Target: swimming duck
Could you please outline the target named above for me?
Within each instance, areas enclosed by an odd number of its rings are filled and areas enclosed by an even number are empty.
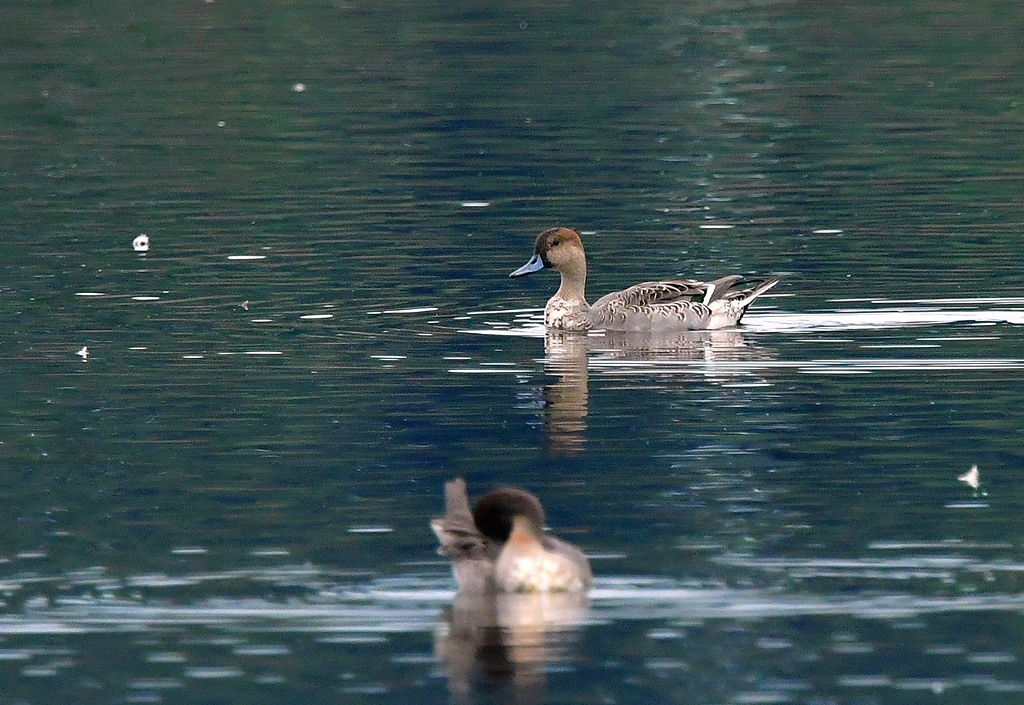
[[[460,478],[445,484],[446,516],[432,519],[431,527],[440,542],[439,553],[452,559],[454,576],[461,592],[576,592],[588,590],[592,582],[592,573],[587,559],[579,549],[544,532],[545,512],[538,498],[526,490],[510,487],[499,488],[481,498],[474,509],[470,509],[466,482]]]
[[[778,277],[749,278],[733,275],[707,282],[689,279],[645,282],[604,296],[591,305],[586,301],[585,288],[587,271],[586,254],[579,234],[567,228],[560,227],[546,230],[537,237],[534,255],[526,264],[511,273],[509,277],[521,277],[549,267],[561,272],[560,288],[545,306],[544,319],[546,327],[574,331],[597,329],[633,332],[666,332],[725,328],[738,324],[749,304],[780,282]]]

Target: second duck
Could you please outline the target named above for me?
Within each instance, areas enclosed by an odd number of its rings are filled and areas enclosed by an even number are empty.
[[[456,581],[462,593],[512,593],[585,592],[592,584],[592,573],[587,559],[579,549],[544,532],[545,512],[538,498],[528,491],[513,487],[499,488],[485,495],[471,511],[465,481],[459,478],[445,484],[446,514],[431,521],[431,526],[440,543],[439,553],[450,558]]]

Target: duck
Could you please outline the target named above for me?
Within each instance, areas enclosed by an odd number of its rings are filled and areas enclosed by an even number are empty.
[[[545,230],[537,236],[534,254],[526,264],[510,273],[510,278],[518,278],[548,268],[558,271],[562,277],[560,287],[544,308],[544,323],[547,328],[574,331],[600,330],[656,333],[692,330],[711,330],[737,326],[750,304],[779,283],[779,277],[749,277],[730,275],[708,282],[691,279],[648,281],[603,296],[592,305],[587,302],[585,291],[587,272],[586,253],[579,233],[563,226]]]
[[[537,593],[586,592],[593,584],[593,575],[588,560],[580,549],[545,532],[546,513],[539,499],[532,493],[519,487],[501,487],[485,494],[471,510],[466,481],[458,477],[445,484],[446,514],[431,521],[431,527],[440,544],[438,553],[451,559],[454,577],[460,593]]]

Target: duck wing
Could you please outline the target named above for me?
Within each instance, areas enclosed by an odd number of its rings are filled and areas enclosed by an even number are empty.
[[[586,314],[592,325],[610,330],[656,332],[717,328],[737,324],[748,304],[779,282],[777,278],[745,278],[740,275],[730,275],[708,282],[690,279],[645,282],[605,296],[597,300]]]
[[[606,307],[612,305],[624,307],[643,307],[683,300],[690,301],[699,300],[704,297],[707,283],[696,280],[668,280],[664,281],[652,281],[640,283],[618,292],[613,292],[602,297],[594,303],[592,308]]]
[[[711,316],[711,309],[702,302],[708,292],[707,283],[696,280],[671,280],[645,282],[605,296],[597,300],[586,314],[594,327],[608,330],[657,332],[705,328],[704,322]]]

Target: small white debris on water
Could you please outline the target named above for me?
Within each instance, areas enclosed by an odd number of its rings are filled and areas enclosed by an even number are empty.
[[[89,353],[88,347],[84,345],[81,349],[76,352],[77,356],[81,357],[83,362],[87,361]]]
[[[134,251],[142,253],[148,252],[150,248],[150,238],[147,234],[143,233],[135,237],[132,244]]]
[[[301,82],[297,82],[292,85],[293,92],[300,93],[305,92],[306,88],[306,84]]]
[[[980,473],[977,465],[973,465],[969,471],[957,477],[958,481],[963,482],[973,489],[977,490],[980,486]]]

